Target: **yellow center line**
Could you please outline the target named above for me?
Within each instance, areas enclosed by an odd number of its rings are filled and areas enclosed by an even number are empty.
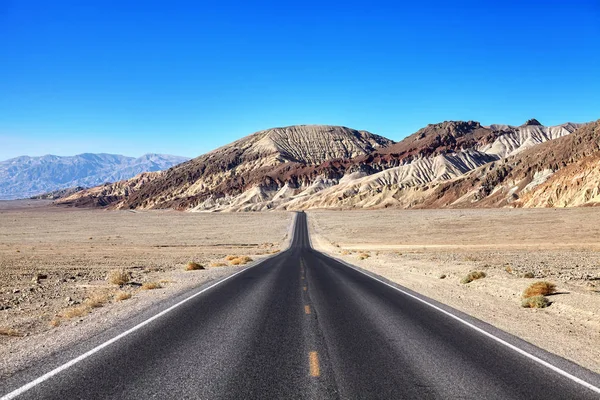
[[[318,355],[316,351],[312,351],[309,352],[309,356],[310,376],[315,377],[319,377],[320,375],[320,369]]]
[[[305,313],[307,314],[311,314],[310,306],[309,305],[305,305]]]

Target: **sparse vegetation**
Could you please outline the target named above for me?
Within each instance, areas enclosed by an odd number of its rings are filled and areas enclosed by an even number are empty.
[[[535,295],[537,296],[528,297],[523,299],[522,302],[522,307],[527,308],[543,308],[547,307],[551,304],[550,302],[545,296],[541,295]]]
[[[56,327],[60,326],[61,322],[62,321],[58,318],[53,318],[49,323],[51,327]]]
[[[10,328],[0,327],[0,335],[6,336],[17,337],[21,336],[21,335],[17,330]]]
[[[62,316],[62,317],[70,319],[70,318],[74,318],[81,317],[86,315],[91,311],[90,307],[84,304],[81,305],[72,307],[70,307],[63,311]]]
[[[232,265],[244,265],[250,262],[254,260],[251,257],[247,256],[241,256],[231,259],[231,261],[230,261]]]
[[[370,254],[366,253],[360,253],[359,256],[358,256],[360,260],[362,260],[366,259],[370,257]]]
[[[84,300],[84,305],[85,305],[91,308],[97,308],[102,307],[107,301],[108,303],[108,298],[107,294],[103,293],[95,293],[91,295],[91,296]]]
[[[123,291],[120,291],[116,293],[114,297],[115,301],[123,301],[131,298],[132,297],[131,293]]]
[[[213,262],[209,265],[212,267],[221,267],[228,266],[228,264],[224,262]]]
[[[233,255],[228,255],[224,258],[226,259],[224,260],[231,261],[237,258],[237,256]]]
[[[475,280],[481,279],[486,277],[487,276],[485,272],[481,271],[472,271],[460,281],[462,282],[460,283],[467,284]]]
[[[198,263],[194,262],[190,262],[186,265],[185,270],[187,271],[202,270],[206,268],[202,265]]]
[[[525,278],[530,278],[530,279],[535,277],[534,273],[532,272],[527,272],[525,273],[524,273],[522,277]]]
[[[552,283],[545,281],[539,281],[530,285],[523,293],[523,297],[526,298],[537,296],[543,296],[555,293],[556,291],[556,285]]]
[[[505,271],[510,274],[514,273],[513,272],[513,270],[511,266],[510,265],[506,265],[505,267]]]
[[[121,286],[126,284],[130,281],[131,277],[129,272],[128,272],[123,269],[115,269],[108,272],[107,280],[112,284],[113,284]]]
[[[161,284],[157,282],[145,282],[141,287],[142,290],[152,290],[162,288]]]

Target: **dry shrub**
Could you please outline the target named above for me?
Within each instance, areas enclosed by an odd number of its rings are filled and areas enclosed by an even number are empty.
[[[21,336],[21,335],[17,330],[10,328],[0,327],[0,335],[6,336],[17,337]]]
[[[343,255],[348,255],[351,253],[345,250],[344,250],[340,252],[342,256]]]
[[[237,256],[233,255],[228,255],[224,258],[226,259],[224,260],[231,261],[237,258]]]
[[[478,279],[484,278],[487,276],[485,272],[481,271],[472,271],[460,281],[462,282],[460,283],[466,284]]]
[[[83,303],[87,306],[91,308],[97,308],[102,307],[104,303],[108,302],[108,298],[107,294],[103,293],[94,293],[86,299],[85,299]]]
[[[241,256],[236,258],[235,258],[230,261],[232,265],[244,265],[250,262],[254,260],[251,257],[247,256]]]
[[[537,296],[528,297],[523,299],[522,302],[522,307],[527,308],[543,308],[547,307],[551,304],[550,302],[545,296],[541,295],[535,295]]]
[[[185,270],[187,271],[202,270],[206,268],[202,265],[198,263],[194,262],[190,262],[186,265]]]
[[[370,257],[370,254],[366,253],[363,253],[359,254],[359,259],[362,260],[366,259]]]
[[[115,294],[115,301],[123,301],[131,298],[133,296],[129,293],[124,291],[120,291]]]
[[[81,305],[65,309],[62,315],[65,318],[74,318],[81,317],[86,315],[91,311],[90,307],[84,304]]]
[[[552,283],[545,281],[539,281],[530,285],[523,293],[523,297],[526,298],[537,296],[543,296],[555,293],[556,291],[556,285]]]
[[[130,281],[131,277],[129,273],[123,269],[115,269],[108,272],[107,280],[112,284],[118,285],[120,286],[124,285]]]
[[[223,262],[213,262],[209,265],[212,267],[221,267],[228,266],[228,264]]]
[[[49,323],[51,327],[56,327],[60,326],[61,322],[62,321],[58,318],[53,318]]]
[[[525,273],[524,273],[522,277],[525,278],[533,278],[536,276],[531,272],[527,272]]]
[[[149,290],[158,289],[162,287],[160,283],[156,282],[147,282],[143,284],[142,283],[141,289],[144,290]]]
[[[505,271],[510,274],[514,273],[513,272],[513,270],[512,267],[510,265],[508,265],[505,267]]]

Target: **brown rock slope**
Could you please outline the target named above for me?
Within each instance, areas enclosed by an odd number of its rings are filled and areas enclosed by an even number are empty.
[[[172,208],[196,211],[254,211],[274,209],[415,207],[419,208],[457,207],[539,206],[535,199],[525,200],[524,196],[540,186],[555,172],[590,154],[592,140],[584,135],[592,128],[580,129],[576,136],[571,134],[585,125],[569,123],[547,128],[534,119],[521,126],[496,125],[484,126],[477,122],[450,121],[427,126],[398,143],[372,134],[341,127],[323,126],[297,126],[261,131],[162,173],[147,175],[78,193],[61,202],[77,206],[96,205],[118,208]],[[588,199],[596,196],[594,188],[588,187]],[[561,200],[550,198],[544,204],[558,204]],[[569,144],[570,153],[563,150]],[[579,200],[567,204],[581,204]]]
[[[499,207],[503,206],[530,207],[559,207],[593,205],[600,203],[600,120],[580,128],[571,135],[547,142],[533,147],[518,154],[484,166],[456,179],[439,184],[419,199],[419,207],[428,208],[449,206],[458,207]]]
[[[302,125],[261,131],[163,172],[150,174],[143,174],[132,179],[82,191],[57,203],[75,206],[109,206],[115,208],[164,208],[213,210],[225,207],[233,208],[239,203],[256,203],[268,199],[270,193],[266,193],[274,183],[268,174],[284,164],[300,167],[319,164],[332,158],[350,158],[371,153],[375,149],[392,144],[391,140],[363,131],[359,131],[343,127],[319,125]]]

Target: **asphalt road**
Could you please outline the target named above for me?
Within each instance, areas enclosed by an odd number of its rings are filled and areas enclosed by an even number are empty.
[[[196,399],[377,399],[599,399],[599,394],[416,299],[310,248],[305,214],[299,212],[290,249],[236,275],[147,324],[25,391],[19,398],[46,399]],[[559,367],[594,381],[598,376],[498,331],[499,335]],[[3,393],[17,388],[16,382],[26,383],[38,377],[31,371],[24,371]]]

